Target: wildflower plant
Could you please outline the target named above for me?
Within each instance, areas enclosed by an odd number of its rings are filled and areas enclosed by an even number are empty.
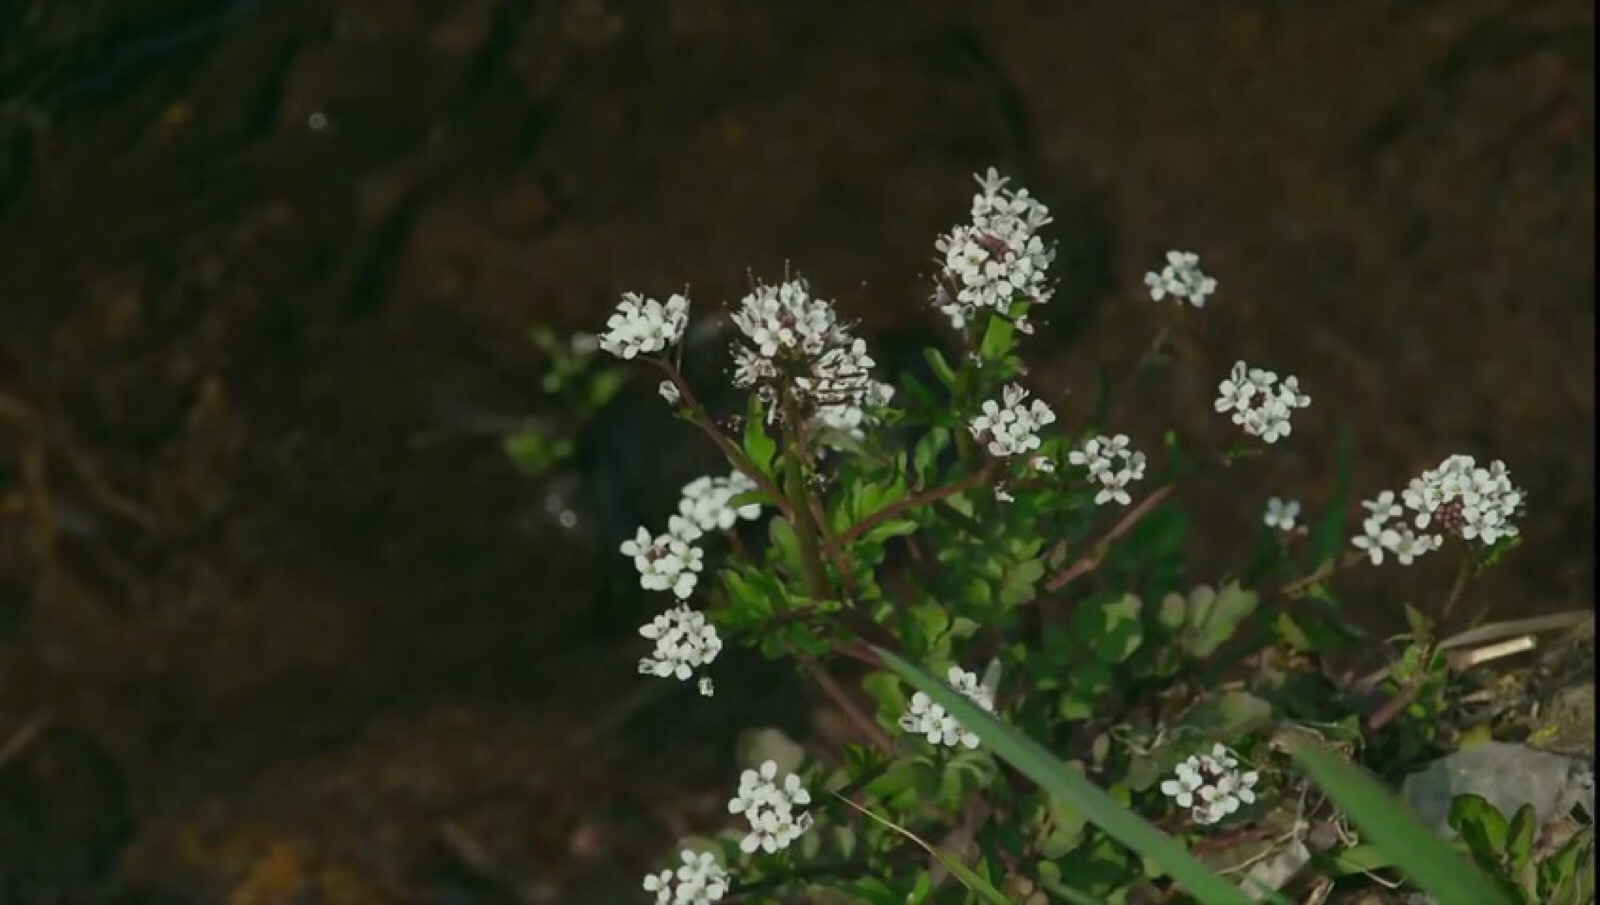
[[[1356,755],[1373,731],[1339,693],[1307,694],[1318,655],[1358,634],[1341,619],[1331,580],[1342,571],[1465,546],[1463,576],[1491,561],[1514,540],[1523,499],[1504,465],[1457,456],[1367,503],[1347,533],[1348,462],[1320,517],[1299,528],[1300,504],[1272,499],[1258,543],[1241,542],[1239,570],[1195,581],[1183,556],[1188,525],[1174,494],[1214,468],[1291,441],[1291,420],[1316,416],[1298,378],[1241,361],[1217,379],[1216,429],[1200,437],[1140,436],[1108,430],[1098,406],[1073,406],[1048,388],[1024,385],[1023,344],[1053,296],[1048,207],[992,170],[979,177],[967,220],[936,239],[931,307],[953,330],[958,357],[927,349],[928,378],[888,375],[825,291],[797,277],[756,285],[732,307],[731,384],[748,396],[736,427],[712,419],[682,371],[680,341],[698,303],[625,294],[597,341],[601,350],[654,372],[663,404],[700,429],[730,468],[686,485],[677,512],[622,544],[619,561],[662,606],[642,627],[641,680],[696,681],[707,694],[723,676],[717,654],[730,643],[793,663],[847,718],[856,739],[843,749],[782,758],[753,755],[728,804],[729,823],[713,837],[686,841],[679,862],[645,877],[640,902],[795,901],[828,890],[844,900],[873,903],[1006,901],[1001,887],[1032,901],[1130,901],[1140,890],[1170,900],[1241,901],[1251,866],[1315,837],[1355,841],[1339,808],[1293,767],[1288,753],[1304,738]],[[1193,252],[1172,252],[1144,279],[1152,300],[1174,299],[1152,353],[1220,290]],[[762,543],[740,542],[739,525],[765,519]],[[1020,750],[1055,757],[1051,783]]]

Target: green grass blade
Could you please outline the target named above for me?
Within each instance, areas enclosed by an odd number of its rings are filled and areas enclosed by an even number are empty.
[[[1332,561],[1344,544],[1346,512],[1349,503],[1350,489],[1351,441],[1348,425],[1340,425],[1337,437],[1335,493],[1327,509],[1313,531],[1310,544],[1313,567],[1320,567],[1324,564]]]
[[[1060,762],[1051,753],[917,667],[886,651],[874,648],[884,663],[917,689],[925,693],[982,740],[995,753],[1056,798],[1081,813],[1104,832],[1161,867],[1172,879],[1205,905],[1250,905],[1251,899],[1239,887],[1210,871],[1174,840],[1111,798],[1108,794]]]
[[[1471,902],[1480,905],[1511,905],[1498,890],[1470,863],[1424,826],[1412,811],[1363,770],[1332,751],[1308,741],[1296,741],[1290,752],[1302,769],[1346,812],[1367,841],[1403,868],[1411,881],[1441,902]]]

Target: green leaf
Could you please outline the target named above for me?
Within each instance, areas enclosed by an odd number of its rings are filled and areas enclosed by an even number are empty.
[[[743,450],[758,470],[771,479],[774,474],[773,463],[777,449],[776,443],[766,430],[763,408],[760,399],[752,393],[749,399],[744,425]]]
[[[951,389],[955,386],[956,378],[954,370],[937,348],[929,347],[924,350],[924,357],[934,375],[946,389]]]
[[[1077,607],[1073,617],[1075,633],[1095,654],[1103,663],[1114,664],[1123,662],[1139,648],[1143,640],[1143,628],[1139,617],[1142,605],[1140,599],[1131,593],[1117,598],[1090,599]]]
[[[1372,845],[1357,845],[1348,849],[1314,856],[1312,861],[1330,880],[1354,874],[1369,873],[1394,867],[1396,861]]]
[[[958,693],[887,650],[874,649],[882,661],[918,689],[926,693],[979,738],[998,756],[1118,841],[1159,865],[1180,885],[1207,905],[1245,905],[1251,899],[1232,883],[1208,870],[1178,843],[1127,808],[1120,806],[1111,796],[1065,766],[1049,752]]]
[[[985,332],[979,348],[979,353],[984,362],[1000,362],[1012,351],[1015,334],[1015,325],[1010,319],[997,313],[992,313],[989,318]]]
[[[1351,451],[1350,432],[1347,425],[1341,424],[1337,435],[1335,492],[1327,510],[1319,521],[1312,534],[1310,545],[1313,565],[1318,567],[1332,560],[1345,542],[1345,513],[1349,503]]]
[[[951,430],[941,427],[935,427],[928,430],[917,442],[913,452],[912,462],[917,481],[925,486],[935,477],[939,458],[949,446],[951,438]]]
[[[1424,644],[1433,638],[1434,628],[1432,619],[1424,612],[1407,601],[1403,606],[1406,621],[1413,641],[1419,644]]]
[[[529,477],[539,477],[551,468],[570,457],[573,452],[573,443],[567,438],[550,436],[542,432],[530,429],[507,435],[502,442],[503,450],[516,467]]]
[[[1471,902],[1477,905],[1512,905],[1500,891],[1449,845],[1432,834],[1413,812],[1364,771],[1337,754],[1307,739],[1294,739],[1289,746],[1292,758],[1346,813],[1367,840],[1404,867],[1411,880],[1441,902]]]
[[[1505,852],[1510,858],[1509,869],[1517,873],[1527,867],[1531,861],[1533,847],[1538,826],[1537,819],[1530,804],[1524,804],[1513,817],[1508,828]]]
[[[1244,619],[1256,609],[1260,598],[1254,591],[1243,590],[1237,582],[1230,582],[1216,591],[1205,585],[1198,586],[1191,591],[1188,600],[1189,607],[1187,624],[1183,637],[1184,647],[1192,657],[1207,658],[1233,636]]]
[[[1083,838],[1088,822],[1085,816],[1057,798],[1047,797],[1045,803],[1045,831],[1038,840],[1039,852],[1043,857],[1054,860],[1062,857],[1079,845]],[[1075,769],[1081,776],[1084,771],[1081,763],[1072,762],[1065,765],[1068,769]]]

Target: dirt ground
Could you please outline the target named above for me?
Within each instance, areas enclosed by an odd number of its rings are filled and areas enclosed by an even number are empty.
[[[1189,500],[1205,517],[1191,544],[1200,571],[1225,569],[1274,493],[1318,506],[1331,496],[1336,433],[1351,430],[1355,491],[1368,496],[1457,451],[1505,459],[1529,496],[1525,546],[1471,589],[1468,603],[1502,617],[1589,606],[1593,599],[1594,13],[1576,0],[1114,3],[738,3],[733,0],[168,0],[137,4],[0,4],[0,578],[0,902],[88,902],[110,890],[176,902],[622,902],[671,835],[717,827],[739,727],[809,724],[808,704],[781,673],[753,663],[746,689],[705,707],[640,691],[632,630],[645,606],[609,581],[616,532],[660,515],[661,497],[707,461],[626,400],[585,436],[579,464],[542,484],[523,479],[500,456],[495,432],[541,410],[529,324],[595,330],[621,290],[690,291],[704,309],[737,297],[748,277],[795,267],[882,337],[923,329],[933,236],[963,217],[973,171],[997,164],[1054,207],[1062,255],[1056,310],[1030,351],[1036,385],[1087,406],[1097,362],[1126,368],[1170,311],[1144,298],[1139,277],[1171,246],[1199,251],[1222,288],[1201,317],[1185,317],[1174,372],[1143,383],[1114,423],[1154,448],[1163,428],[1215,438],[1214,385],[1236,357],[1299,376],[1315,400],[1281,454],[1240,468]],[[1350,599],[1368,625],[1396,627],[1401,602],[1433,600],[1442,577],[1421,567],[1365,576]]]

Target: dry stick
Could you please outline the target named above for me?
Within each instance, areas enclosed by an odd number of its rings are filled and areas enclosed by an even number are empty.
[[[1533,650],[1537,647],[1536,638],[1530,634],[1516,638],[1491,644],[1469,650],[1457,651],[1448,655],[1447,660],[1451,671],[1462,671],[1501,658]]]
[[[1482,642],[1489,642],[1517,635],[1530,635],[1535,633],[1573,628],[1594,617],[1592,611],[1577,610],[1552,615],[1497,623],[1464,632],[1439,642],[1435,648],[1440,652],[1452,651]],[[1391,667],[1385,666],[1359,679],[1351,686],[1356,689],[1370,689],[1390,675]],[[1491,648],[1480,648],[1485,652]]]
[[[756,483],[759,488],[771,498],[774,504],[785,517],[793,520],[794,512],[789,502],[780,489],[740,450],[729,441],[714,425],[705,409],[699,402],[677,368],[663,359],[650,359],[662,369],[677,390],[683,403],[690,413],[690,421],[711,439],[735,467]]]
[[[873,528],[910,509],[942,500],[986,483],[992,472],[992,466],[986,465],[964,478],[947,485],[903,498],[873,513],[844,531],[835,540],[836,544],[842,545],[858,538]]]
[[[1044,588],[1048,591],[1056,591],[1099,566],[1108,551],[1110,544],[1127,534],[1155,508],[1168,498],[1176,489],[1176,484],[1168,484],[1158,489],[1127,514],[1096,543],[1087,554],[1080,558],[1065,570],[1046,581]]]

